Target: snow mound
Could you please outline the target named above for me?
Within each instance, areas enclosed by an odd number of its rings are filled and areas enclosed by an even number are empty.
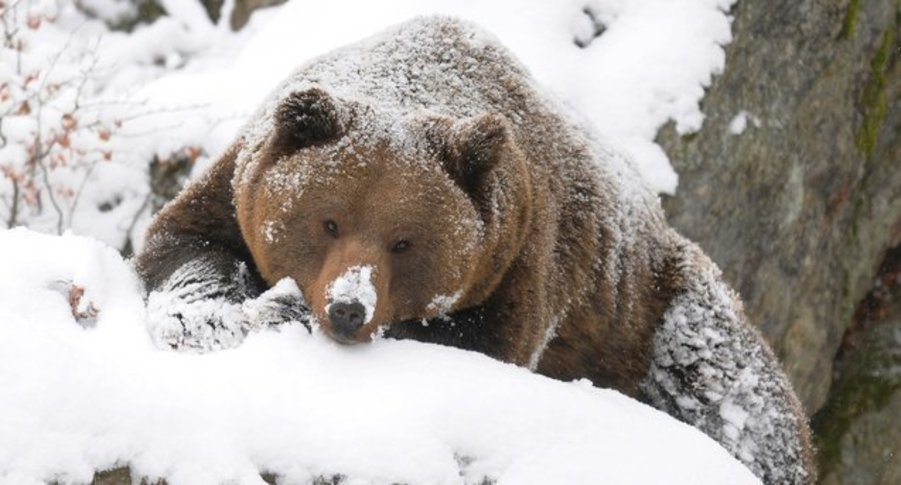
[[[0,231],[0,450],[0,483],[87,482],[94,471],[128,463],[137,474],[165,478],[172,484],[261,483],[260,471],[274,472],[289,483],[306,483],[320,475],[344,474],[350,483],[479,483],[483,476],[514,484],[581,483],[759,484],[747,469],[699,431],[613,391],[597,389],[584,382],[562,383],[471,352],[408,341],[381,340],[366,346],[344,347],[299,324],[253,331],[238,348],[201,355],[158,350],[144,325],[145,310],[136,276],[115,251],[94,240],[70,235],[50,236],[22,230]],[[85,309],[94,308],[93,325],[79,325]]]

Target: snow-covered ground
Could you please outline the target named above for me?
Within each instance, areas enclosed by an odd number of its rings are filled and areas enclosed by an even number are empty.
[[[143,323],[144,309],[135,275],[114,249],[84,237],[47,235],[19,229],[0,232],[0,443],[0,483],[20,485],[55,480],[66,483],[90,481],[93,471],[129,463],[137,474],[167,478],[171,484],[261,483],[260,471],[274,472],[286,483],[306,483],[317,475],[345,474],[351,483],[479,483],[485,475],[510,484],[584,483],[651,484],[759,484],[750,472],[703,433],[616,392],[594,388],[588,382],[558,382],[475,353],[416,342],[380,340],[366,346],[344,347],[299,325],[253,333],[239,348],[201,355],[154,348]],[[83,314],[96,309],[96,317],[75,321],[70,300],[72,286],[85,290],[74,307]]]

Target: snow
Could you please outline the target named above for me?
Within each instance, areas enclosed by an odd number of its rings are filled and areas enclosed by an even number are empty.
[[[374,314],[377,303],[377,293],[372,282],[373,272],[373,266],[355,266],[350,268],[330,283],[327,288],[328,304],[324,310],[327,315],[330,307],[333,303],[342,303],[357,302],[363,305],[365,312],[364,325],[370,322]]]
[[[761,124],[759,118],[744,110],[740,110],[733,118],[728,125],[728,132],[733,135],[739,135],[743,133],[747,127],[749,121],[756,127],[760,127]]]
[[[409,341],[378,340],[367,346],[342,346],[300,324],[253,328],[240,346],[219,352],[196,354],[161,350],[154,345],[144,325],[145,311],[137,278],[116,251],[96,241],[71,235],[51,236],[20,229],[0,232],[0,356],[0,484],[28,484],[54,480],[66,483],[89,481],[94,470],[129,464],[137,475],[166,478],[170,484],[259,483],[261,470],[280,475],[286,483],[306,483],[320,475],[344,474],[350,483],[480,483],[485,476],[504,484],[586,483],[759,484],[747,469],[701,432],[616,392],[594,388],[585,381],[568,383],[551,380],[472,352]],[[68,300],[53,287],[61,282],[84,288],[84,298],[98,309],[96,325],[87,329],[75,323]],[[275,296],[291,296],[297,288],[287,279],[273,288]]]
[[[462,289],[448,295],[435,295],[427,306],[427,310],[436,311],[439,316],[446,316],[453,308],[462,295]]]
[[[538,347],[535,349],[530,357],[527,367],[531,370],[536,370],[543,354],[549,344],[557,335],[557,330],[562,319],[558,317],[552,320],[548,326]]]

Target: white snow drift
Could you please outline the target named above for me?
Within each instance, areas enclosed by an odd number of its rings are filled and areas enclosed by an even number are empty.
[[[94,470],[129,464],[136,474],[167,478],[170,484],[261,483],[260,471],[276,472],[287,483],[305,483],[319,475],[345,474],[351,483],[478,483],[486,475],[503,484],[591,483],[746,484],[759,483],[748,470],[702,433],[616,392],[594,388],[585,382],[557,382],[471,352],[414,342],[383,340],[355,347],[341,346],[298,325],[253,333],[236,349],[199,355],[156,349],[144,327],[144,309],[136,277],[115,251],[93,240],[72,236],[49,236],[23,230],[0,231],[0,457],[0,484],[25,484],[57,479],[65,483],[89,481]],[[95,326],[86,328],[76,322],[65,290],[72,285],[85,289],[82,298],[99,310]]]

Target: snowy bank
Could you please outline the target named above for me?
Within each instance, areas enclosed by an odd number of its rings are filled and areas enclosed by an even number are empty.
[[[286,483],[305,483],[320,475],[344,474],[350,483],[479,483],[484,476],[515,484],[580,483],[759,484],[750,472],[701,432],[616,392],[594,388],[585,382],[563,383],[470,352],[409,341],[378,341],[368,346],[344,347],[295,325],[251,335],[236,349],[201,355],[160,350],[153,346],[143,324],[144,309],[136,277],[115,251],[86,237],[42,235],[24,230],[0,231],[0,469],[0,483],[89,482],[94,471],[127,464],[139,475],[167,478],[170,484],[261,483],[260,471],[275,473]],[[82,315],[98,309],[97,318],[74,319],[71,302]],[[84,288],[84,294],[70,302],[72,287]]]

